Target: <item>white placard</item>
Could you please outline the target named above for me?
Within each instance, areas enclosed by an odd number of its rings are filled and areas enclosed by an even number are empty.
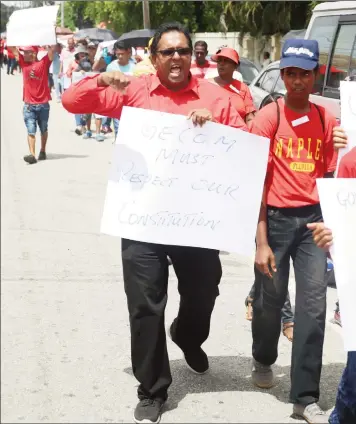
[[[14,11],[10,17],[7,27],[7,42],[8,46],[33,46],[52,45],[56,44],[56,35],[55,31],[56,21],[59,5],[49,6],[25,9]]]
[[[114,150],[101,226],[101,231],[107,234],[135,240],[163,244],[202,247],[240,253],[250,256],[255,252],[255,236],[269,152],[269,140],[231,127],[209,122],[202,127],[196,127],[185,116],[134,108],[125,107],[122,113],[117,141]]]
[[[356,351],[356,333],[355,329],[356,317],[356,309],[355,305],[356,295],[355,265],[356,261],[356,250],[355,246],[356,236],[356,179],[346,179],[338,178],[336,179],[318,179],[317,184],[324,221],[326,226],[332,230],[333,236],[333,245],[331,251],[335,272],[340,308],[341,317],[344,339],[345,351]]]
[[[339,168],[339,164],[343,156],[356,146],[356,82],[352,81],[341,81],[340,84],[341,112],[341,125],[347,133],[348,137],[348,143],[347,147],[339,150],[338,155],[338,159],[337,170],[336,175],[338,175]]]

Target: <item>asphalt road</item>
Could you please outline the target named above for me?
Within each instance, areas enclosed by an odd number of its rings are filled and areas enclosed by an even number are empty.
[[[60,104],[52,102],[49,129],[48,160],[31,166],[21,159],[27,153],[26,132],[22,117],[22,76],[7,76],[2,70],[1,77],[1,196],[2,354],[2,379],[1,422],[6,423],[91,423],[130,422],[136,401],[136,381],[131,373],[128,317],[123,287],[120,254],[120,240],[99,233],[100,222],[112,149],[112,137],[100,144],[94,140],[83,140],[74,133],[74,117],[67,113]],[[174,380],[162,419],[164,423],[210,422],[279,423],[298,422],[290,417],[292,407],[288,402],[291,344],[282,336],[280,342],[280,355],[275,366],[279,384],[269,391],[256,389],[251,384],[250,370],[251,358],[251,326],[244,318],[244,300],[252,281],[252,260],[226,254],[222,258],[224,271],[220,295],[214,312],[210,337],[204,347],[210,358],[211,370],[206,376],[195,376],[186,368],[180,350],[169,340],[168,346]],[[345,362],[340,330],[335,324],[328,322],[325,342],[321,405],[325,410],[333,407],[337,385]],[[170,277],[167,326],[175,316],[179,300],[173,270]],[[336,292],[330,288],[328,295],[328,321],[332,318]],[[290,289],[293,300],[294,284],[292,279]]]

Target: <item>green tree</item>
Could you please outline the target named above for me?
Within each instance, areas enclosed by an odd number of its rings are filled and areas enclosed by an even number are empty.
[[[313,8],[320,2],[316,1],[305,2],[301,1],[256,1],[240,2],[228,1],[225,6],[225,12],[229,18],[229,29],[244,33],[248,32],[255,36],[262,35],[270,35],[278,33],[284,34],[292,29],[301,29],[306,27],[310,18]]]
[[[67,1],[65,5],[65,26],[72,28],[75,27],[81,28],[83,25],[83,19],[95,25],[102,21],[106,22],[109,28],[119,33],[142,28],[143,22],[142,1]],[[150,10],[151,28],[157,28],[162,22],[173,21],[178,21],[184,24],[192,31],[216,31],[219,24],[219,16],[225,2],[215,1],[181,1],[170,0],[166,1],[150,1]]]
[[[17,8],[12,6],[8,6],[4,3],[1,2],[0,5],[0,32],[5,32],[6,30],[6,26],[8,22],[9,18],[14,11],[18,9]]]
[[[157,28],[161,23],[169,21],[178,21],[186,25],[191,32],[220,31],[238,31],[243,34],[248,32],[255,36],[279,33],[283,34],[292,29],[300,29],[306,26],[312,11],[318,1],[235,1],[181,1],[170,0],[166,1],[150,1],[150,8],[151,28]],[[120,34],[126,31],[143,28],[142,1],[65,1],[65,26],[72,28],[81,28],[95,25],[102,21],[106,22],[109,28]]]
[[[92,27],[95,22],[87,18],[86,14],[86,10],[90,2],[84,1],[66,1],[64,7],[64,26],[74,31],[77,28]],[[57,19],[57,24],[60,25],[60,15]]]

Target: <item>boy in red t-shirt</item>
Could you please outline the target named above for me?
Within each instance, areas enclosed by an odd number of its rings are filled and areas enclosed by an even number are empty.
[[[50,107],[49,102],[51,99],[49,84],[49,69],[54,57],[54,47],[48,47],[48,53],[40,60],[37,59],[38,47],[34,46],[26,46],[19,49],[23,51],[23,56],[18,49],[14,47],[8,47],[15,57],[23,71],[23,96],[24,104],[23,113],[28,135],[28,142],[30,154],[23,157],[28,164],[33,164],[37,162],[35,155],[36,133],[38,124],[41,134],[41,150],[39,154],[38,160],[46,160],[46,147],[48,136],[48,123]]]
[[[336,154],[334,150],[332,131],[337,122],[324,108],[311,103],[309,99],[318,71],[319,50],[317,40],[292,39],[284,42],[280,64],[281,75],[286,87],[286,96],[266,106],[258,112],[251,124],[251,132],[266,137],[270,140],[270,155],[256,238],[257,247],[255,263],[255,274],[256,294],[253,304],[252,332],[253,336],[253,361],[252,380],[257,387],[270,388],[275,384],[271,365],[277,360],[281,321],[281,311],[287,295],[291,258],[294,265],[296,285],[295,315],[292,354],[290,401],[294,404],[293,411],[295,415],[302,417],[310,423],[327,423],[327,417],[318,405],[325,323],[327,282],[325,278],[326,264],[326,253],[314,245],[312,233],[307,227],[307,223],[323,221],[317,190],[316,179],[332,175],[336,167]]]

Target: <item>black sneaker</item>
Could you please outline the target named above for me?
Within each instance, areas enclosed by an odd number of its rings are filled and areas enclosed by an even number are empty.
[[[161,413],[164,403],[164,402],[158,399],[153,399],[145,398],[140,401],[137,405],[134,412],[134,419],[135,423],[159,423],[161,418]]]
[[[183,350],[179,345],[175,339],[174,332],[175,319],[169,329],[169,335],[172,341],[180,347],[183,352],[185,360],[187,364],[191,371],[197,374],[201,375],[206,373],[209,369],[209,363],[208,358],[206,354],[201,347],[195,349],[187,350]]]
[[[40,151],[38,158],[38,160],[45,160],[47,159],[46,152],[42,151]]]
[[[30,164],[34,164],[38,162],[37,161],[35,157],[36,156],[34,156],[30,154],[31,155],[28,155],[24,156],[24,161]]]

